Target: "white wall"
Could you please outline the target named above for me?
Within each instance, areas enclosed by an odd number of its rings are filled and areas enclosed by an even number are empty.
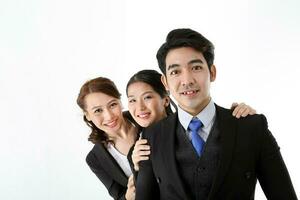
[[[88,129],[82,121],[80,109],[76,106],[76,99],[80,86],[88,79],[100,76],[106,76],[114,80],[125,97],[125,85],[128,79],[134,72],[146,68],[158,69],[155,56],[157,50],[171,29],[181,27],[190,27],[202,33],[215,44],[216,52],[217,79],[212,88],[212,96],[217,104],[229,107],[233,101],[246,102],[267,116],[270,128],[280,145],[282,154],[288,167],[296,191],[300,190],[300,175],[298,157],[299,126],[299,74],[300,31],[299,0],[267,0],[189,1],[158,1],[92,0],[85,1],[63,0],[0,0],[0,100],[1,111],[0,122],[0,178],[0,199],[10,200],[29,199],[57,200],[110,199],[105,189],[85,163],[85,156],[93,145],[87,141]],[[257,199],[265,199],[258,188]],[[125,108],[127,98],[123,98]]]

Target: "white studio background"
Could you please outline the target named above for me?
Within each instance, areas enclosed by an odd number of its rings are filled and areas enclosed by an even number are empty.
[[[82,121],[82,114],[75,101],[81,85],[87,80],[99,76],[105,76],[113,79],[123,94],[124,107],[127,107],[125,89],[126,82],[134,72],[147,68],[158,69],[155,56],[157,50],[171,29],[182,27],[190,27],[200,32],[215,44],[216,52],[217,80],[212,86],[212,96],[216,103],[229,108],[232,102],[245,102],[267,116],[270,128],[280,145],[282,154],[289,170],[295,189],[299,197],[300,179],[298,155],[299,130],[298,123],[299,108],[300,64],[299,54],[300,50],[300,18],[299,13],[300,3],[296,0],[267,0],[189,1],[157,1],[93,0],[82,1],[66,0],[0,0],[0,104],[1,108],[0,127],[0,163],[0,200],[17,200],[21,199],[32,200],[58,200],[110,199],[105,188],[87,166],[84,158],[93,145],[87,141],[89,130]],[[255,199],[266,199],[258,185]]]

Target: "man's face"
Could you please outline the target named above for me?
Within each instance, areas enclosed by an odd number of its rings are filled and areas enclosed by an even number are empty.
[[[216,76],[216,70],[214,65],[211,66],[211,70],[210,72],[206,61],[203,55],[199,52],[189,47],[181,47],[169,51],[166,57],[166,75],[162,77],[162,81],[167,89],[176,100],[181,108],[189,113],[194,116],[198,114],[210,101],[210,83],[214,81]]]

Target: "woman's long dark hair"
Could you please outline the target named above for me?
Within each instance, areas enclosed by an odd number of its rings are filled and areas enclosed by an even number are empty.
[[[100,92],[112,97],[119,99],[121,98],[121,95],[118,90],[114,83],[109,79],[104,77],[100,77],[93,79],[86,82],[81,88],[77,99],[77,103],[80,108],[85,112],[86,112],[86,108],[85,97],[89,94],[93,93]],[[102,143],[106,146],[108,142],[112,142],[113,141],[109,140],[108,135],[103,131],[96,127],[94,123],[92,121],[88,121],[85,115],[84,114],[83,119],[86,123],[91,129],[91,132],[89,136],[88,140],[95,144],[98,143]]]
[[[160,95],[161,98],[169,97],[169,93],[168,92],[165,88],[161,81],[161,74],[155,70],[141,70],[132,76],[128,82],[126,88],[126,93],[128,97],[128,89],[131,84],[138,82],[142,82],[147,84],[152,87],[153,90]],[[172,102],[171,98],[170,101],[171,103],[165,108],[167,116],[173,113],[172,108],[171,110],[171,104],[176,108],[176,105]]]

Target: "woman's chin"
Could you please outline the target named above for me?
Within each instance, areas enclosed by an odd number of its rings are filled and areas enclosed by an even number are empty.
[[[144,128],[148,127],[151,123],[151,121],[141,120],[137,122],[139,123],[138,124]]]

